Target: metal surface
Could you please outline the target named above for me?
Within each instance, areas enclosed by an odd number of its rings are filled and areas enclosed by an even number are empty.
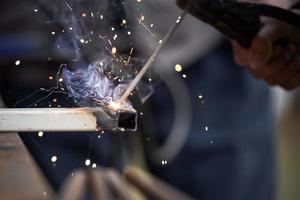
[[[19,137],[16,133],[2,133],[0,136],[0,199],[7,200],[40,200],[53,199],[53,192],[49,184],[46,180],[26,149],[24,145]]]
[[[71,176],[67,179],[60,190],[59,200],[81,200],[83,197],[86,191],[85,185],[87,184],[88,178],[86,172],[82,170],[78,170],[74,172],[73,172]]]
[[[165,200],[193,200],[193,198],[184,193],[179,190],[176,189],[164,182],[155,177],[140,169],[136,167],[128,167],[124,173],[124,175],[127,181],[136,187],[141,191],[149,198],[146,199]]]
[[[135,110],[117,110],[113,112],[108,111],[101,108],[22,108],[20,109],[0,109],[0,132],[36,132],[41,131],[54,132],[58,131],[67,132],[95,131],[106,130],[117,130],[132,131],[136,130],[137,115]]]

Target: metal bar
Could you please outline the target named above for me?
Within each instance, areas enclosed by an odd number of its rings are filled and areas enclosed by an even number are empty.
[[[81,200],[83,197],[86,191],[87,190],[86,185],[88,181],[87,173],[85,171],[81,170],[78,170],[72,173],[73,175],[68,178],[63,185],[61,190],[60,193],[60,198],[57,199],[61,200]]]
[[[194,200],[193,198],[182,192],[174,188],[162,181],[158,179],[136,167],[129,167],[125,170],[124,175],[127,181],[132,184],[144,193],[148,198],[148,199],[163,200],[170,200],[168,199],[177,200]]]
[[[54,200],[54,193],[53,189],[47,181],[39,168],[24,145],[19,137],[17,133],[2,133],[0,136],[0,192],[1,196],[0,199],[27,200],[36,200],[40,199],[47,200]]]
[[[131,200],[135,199],[133,194],[130,191],[128,185],[127,185],[125,180],[116,170],[112,169],[103,169],[103,178],[115,196],[120,200]]]
[[[90,189],[92,193],[93,199],[98,200],[114,200],[112,192],[103,178],[103,172],[102,172],[99,170],[91,170],[87,173],[89,173]]]
[[[0,109],[0,132],[36,132],[40,131],[53,132],[77,132],[109,130],[127,130],[132,131],[136,130],[137,115],[135,110],[117,110],[113,112],[98,107],[96,108],[29,108],[7,109]]]

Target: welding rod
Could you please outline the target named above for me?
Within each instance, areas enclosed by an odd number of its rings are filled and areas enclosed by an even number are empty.
[[[117,112],[111,113],[102,108],[33,108],[0,109],[0,132],[37,132],[41,131],[52,132],[79,132],[109,130],[127,130],[132,131],[136,130],[136,125],[137,115],[135,110],[118,110]]]
[[[171,27],[163,39],[159,44],[151,56],[147,61],[135,78],[130,84],[126,91],[124,93],[121,97],[118,102],[119,105],[122,105],[126,100],[131,93],[137,85],[147,71],[151,66],[158,54],[161,50],[169,41],[172,37],[175,32],[185,17],[187,13],[186,9],[179,17],[176,22],[174,26]]]

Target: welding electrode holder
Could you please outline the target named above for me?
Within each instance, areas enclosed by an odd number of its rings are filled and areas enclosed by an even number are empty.
[[[191,10],[192,13],[205,22],[213,26],[221,32],[227,37],[232,40],[236,40],[238,42],[244,47],[246,48],[250,46],[252,40],[263,26],[260,19],[263,16],[272,18],[283,22],[290,25],[295,28],[300,29],[300,15],[288,10],[268,5],[255,3],[239,2],[231,0],[198,0],[196,4],[191,3],[186,10]]]

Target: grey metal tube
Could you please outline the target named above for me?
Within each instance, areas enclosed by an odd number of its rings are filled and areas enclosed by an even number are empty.
[[[0,109],[0,132],[36,132],[40,131],[55,132],[77,132],[109,130],[135,131],[136,127],[137,115],[135,110],[118,110],[114,112],[107,111],[102,108],[19,108],[15,109]]]

